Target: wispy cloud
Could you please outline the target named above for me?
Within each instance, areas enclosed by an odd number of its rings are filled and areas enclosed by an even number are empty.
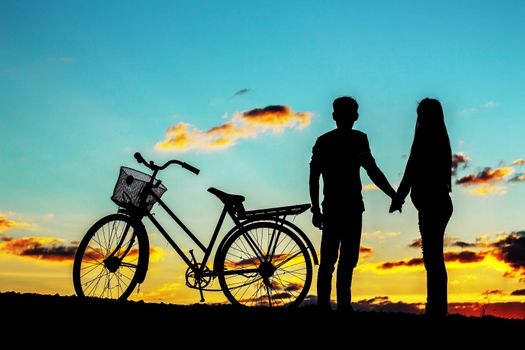
[[[512,165],[517,166],[525,165],[525,159],[517,159],[513,161],[512,164]]]
[[[252,91],[251,89],[247,88],[243,88],[234,93],[232,97],[241,96],[247,94],[247,93]]]
[[[381,231],[377,230],[379,231],[368,232],[366,231],[362,233],[362,236],[368,238],[376,239],[381,241],[388,238],[394,238],[400,236],[401,232],[397,231]]]
[[[239,140],[247,138],[254,138],[261,134],[270,132],[275,134],[283,132],[286,128],[295,128],[302,129],[310,124],[312,113],[306,112],[293,112],[289,106],[272,105],[263,108],[259,108],[244,112],[235,113],[231,120],[218,126],[212,128],[206,131],[200,130],[188,123],[181,122],[169,128],[166,132],[166,139],[156,144],[155,149],[163,151],[186,152],[192,150],[208,151],[225,149],[231,147]]]
[[[491,109],[497,107],[498,105],[495,101],[491,100],[488,101],[480,106],[482,108],[487,109]]]
[[[498,105],[499,104],[492,100],[486,101],[488,102],[483,103],[476,107],[469,107],[465,108],[460,111],[460,114],[466,115],[474,113],[480,110],[481,109],[492,109],[497,107]]]
[[[10,229],[16,228],[19,227],[25,227],[30,226],[30,224],[25,222],[17,221],[6,218],[4,214],[0,212],[0,232],[4,232]]]
[[[73,57],[69,56],[60,56],[59,58],[58,56],[58,61],[64,63],[68,64],[69,63],[73,62]]]

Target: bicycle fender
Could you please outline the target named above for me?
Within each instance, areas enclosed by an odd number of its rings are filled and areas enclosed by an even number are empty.
[[[144,282],[148,269],[149,264],[150,250],[149,238],[146,232],[146,230],[142,222],[137,222],[140,228],[140,232],[138,234],[144,235],[145,249],[145,264],[141,265],[137,270],[137,282],[140,284]]]
[[[264,220],[250,220],[244,221],[241,225],[233,227],[225,236],[220,243],[218,247],[214,262],[214,266],[217,266],[217,258],[218,254],[223,248],[226,243],[234,233],[243,228],[253,223],[262,222],[281,223],[293,232],[297,234],[302,240],[310,251],[312,259],[315,265],[319,265],[319,260],[315,248],[305,233],[298,227],[294,224],[288,221],[277,218],[272,219]]]
[[[141,284],[144,282],[148,269],[149,264],[150,250],[149,238],[147,232],[143,223],[139,220],[134,220],[134,221],[140,231],[136,235],[144,235],[145,248],[144,252],[145,256],[145,263],[141,265],[137,268],[137,283]],[[119,209],[118,213],[133,218],[133,213],[126,209]]]

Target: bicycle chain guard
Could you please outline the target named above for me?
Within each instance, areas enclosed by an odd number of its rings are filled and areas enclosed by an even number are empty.
[[[198,289],[203,289],[209,285],[212,280],[210,269],[206,265],[202,270],[202,275],[197,278],[195,271],[189,266],[185,274],[186,284],[189,288]],[[195,269],[200,270],[203,265],[199,263],[195,263]]]

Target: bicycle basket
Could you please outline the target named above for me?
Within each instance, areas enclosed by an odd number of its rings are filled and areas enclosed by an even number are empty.
[[[136,170],[126,167],[120,167],[120,173],[111,198],[113,202],[121,207],[131,209],[138,209],[141,205],[141,195],[146,186],[151,180],[151,176]],[[160,180],[155,180],[152,191],[160,198],[167,189],[163,184],[159,184]],[[156,200],[150,193],[146,199],[146,205],[144,206],[148,212],[151,210],[156,201]]]

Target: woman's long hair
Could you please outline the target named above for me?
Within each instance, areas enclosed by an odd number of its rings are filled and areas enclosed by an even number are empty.
[[[417,108],[417,120],[415,130],[414,139],[411,150],[411,156],[418,169],[419,177],[425,177],[429,185],[447,185],[450,192],[451,188],[451,167],[452,155],[449,137],[445,123],[443,110],[441,104],[438,100],[429,98],[422,99]]]

